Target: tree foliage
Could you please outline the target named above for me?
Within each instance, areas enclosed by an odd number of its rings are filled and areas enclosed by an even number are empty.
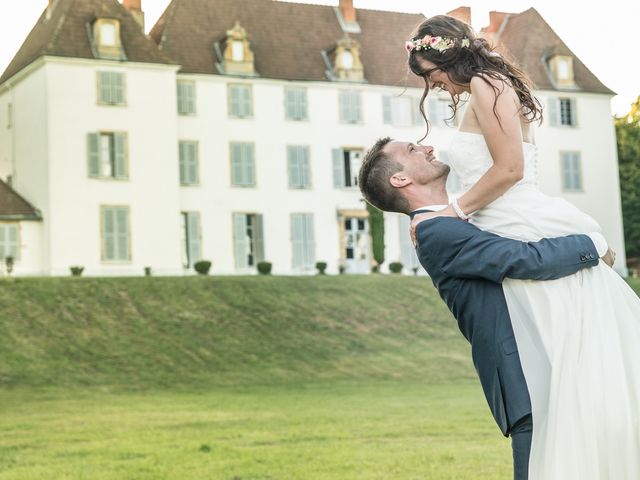
[[[372,240],[373,255],[378,267],[384,263],[385,259],[385,255],[384,248],[385,250],[384,237],[384,221],[383,212],[367,202],[367,209],[369,216],[370,233]]]
[[[619,167],[620,182],[626,252],[628,257],[635,257],[640,256],[640,95],[637,100],[633,103],[630,111],[626,116],[616,117],[615,121]]]

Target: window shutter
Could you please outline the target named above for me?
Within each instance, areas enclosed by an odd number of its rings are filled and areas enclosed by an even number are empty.
[[[184,85],[185,109],[185,113],[192,114],[196,112],[195,86],[195,84],[191,83],[187,83]]]
[[[301,182],[302,188],[310,188],[311,184],[310,158],[309,147],[302,147],[301,150],[302,157],[301,162]]]
[[[100,102],[103,103],[108,103],[106,104],[112,103],[111,92],[111,87],[110,82],[111,78],[110,76],[110,72],[98,72],[99,84],[99,88]]]
[[[571,125],[574,127],[578,126],[577,121],[577,110],[576,99],[572,98],[571,100],[570,98],[570,105],[571,121]]]
[[[392,100],[390,96],[385,95],[382,99],[383,101],[383,123],[386,124],[391,124],[393,123],[392,118]]]
[[[111,73],[112,81],[112,100],[114,104],[124,104],[124,74],[120,73],[113,72]]]
[[[560,124],[559,117],[560,112],[559,103],[559,99],[555,98],[548,98],[549,121],[551,126],[557,126]]]
[[[189,142],[187,146],[189,154],[188,152],[187,176],[189,183],[196,184],[198,183],[198,150],[196,142]]]
[[[255,242],[255,252],[256,262],[264,261],[265,257],[264,245],[263,226],[263,214],[255,214],[255,226],[254,230]]]
[[[292,265],[293,269],[302,267],[304,262],[303,259],[304,255],[303,248],[303,219],[301,214],[291,214],[291,230],[292,252]]]
[[[562,153],[562,168],[563,182],[563,186],[565,190],[572,190],[572,185],[571,162],[571,154],[567,153]]]
[[[352,99],[354,107],[354,113],[353,122],[358,124],[361,120],[362,116],[361,97],[360,93],[356,92],[355,91],[352,95]]]
[[[233,85],[229,87],[229,102],[230,114],[234,116],[241,116],[240,107],[240,99],[239,97],[240,93],[238,87]]]
[[[184,104],[185,106],[184,84],[180,82],[177,82],[176,86],[177,100],[177,106],[178,112],[179,114],[183,114],[185,113],[185,109]]]
[[[254,155],[254,151],[253,144],[247,143],[243,145],[244,154],[243,152],[244,166],[244,185],[251,186],[255,185],[255,172]]]
[[[187,176],[186,170],[187,172],[186,163],[186,147],[184,142],[179,141],[179,169],[180,183],[185,185]]]
[[[252,116],[253,112],[252,111],[252,92],[250,86],[240,86],[241,110],[241,116],[246,117]]]
[[[308,114],[307,113],[307,93],[306,89],[301,89],[298,93],[298,106],[299,120],[303,120],[307,119]]]
[[[315,238],[313,224],[313,214],[305,214],[303,218],[304,218],[304,246],[305,258],[304,265],[309,268],[313,268],[315,265]]]
[[[104,250],[103,255],[105,260],[113,260],[116,258],[115,249],[115,219],[114,210],[110,208],[105,208],[103,211],[103,240]]]
[[[115,212],[116,218],[116,231],[117,241],[116,245],[117,257],[118,260],[129,260],[129,243],[128,220],[128,208],[117,208]]]
[[[127,178],[126,157],[126,133],[114,133],[115,164],[114,177],[119,178]]]
[[[89,177],[96,177],[100,176],[100,168],[99,145],[99,135],[96,133],[89,133],[87,136],[88,167]]]
[[[302,184],[301,172],[301,168],[300,161],[297,149],[299,147],[291,146],[287,146],[288,171],[289,175],[289,188],[300,188]]]
[[[238,213],[233,213],[234,233],[235,261],[236,269],[242,269],[247,267],[247,260],[249,249],[247,234],[246,214]]]
[[[343,150],[338,148],[332,150],[333,162],[333,166],[334,188],[342,188],[346,185],[345,181],[344,162],[344,154]]]
[[[196,262],[201,259],[201,239],[200,216],[198,212],[189,212],[187,216],[188,225],[189,256],[190,264],[192,265]]]

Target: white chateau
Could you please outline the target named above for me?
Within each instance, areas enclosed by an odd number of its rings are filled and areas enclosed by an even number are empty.
[[[412,14],[355,9],[349,0],[334,7],[261,0],[173,0],[148,36],[144,34],[144,16],[138,0],[51,0],[0,79],[0,258],[13,257],[16,275],[68,275],[71,266],[84,266],[84,275],[142,275],[146,266],[159,275],[191,274],[197,259],[211,260],[213,274],[253,274],[257,261],[272,261],[275,274],[314,273],[316,261],[326,261],[329,272],[368,273],[374,264],[367,211],[355,182],[362,154],[380,135],[415,141],[425,132],[417,107],[422,82],[408,74],[403,43],[424,17]],[[534,81],[547,118],[536,134],[540,149],[539,182],[545,193],[563,196],[596,218],[618,254],[618,269],[623,275],[625,266],[615,135],[609,101],[614,93],[602,84],[558,37],[534,9],[516,14],[493,12],[484,33],[508,49]],[[417,264],[408,239],[408,217],[385,213],[385,264],[400,260],[409,268]],[[446,125],[448,96],[429,95],[427,110],[434,127],[429,139],[444,160],[455,126]],[[463,7],[449,13],[470,22],[470,9]]]

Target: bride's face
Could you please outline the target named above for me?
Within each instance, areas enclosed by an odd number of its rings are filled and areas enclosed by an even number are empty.
[[[423,76],[428,83],[430,89],[438,88],[439,89],[447,92],[453,95],[459,95],[469,90],[461,85],[454,83],[449,76],[447,72],[443,71],[432,62],[420,58],[419,62],[424,72],[425,72]]]

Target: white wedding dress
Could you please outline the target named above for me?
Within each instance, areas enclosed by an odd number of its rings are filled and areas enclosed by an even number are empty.
[[[583,270],[574,275],[553,281],[528,281],[506,280],[503,285],[524,372],[532,402],[533,420],[533,439],[529,470],[531,480],[640,480],[640,300],[622,278],[601,261],[598,266]],[[471,222],[482,229],[507,237],[528,241],[548,237],[602,230],[593,219],[565,200],[540,193],[536,185],[537,146],[524,142],[525,171],[523,180],[495,201],[472,216]],[[493,163],[483,135],[458,131],[449,150],[449,163],[467,191]]]

